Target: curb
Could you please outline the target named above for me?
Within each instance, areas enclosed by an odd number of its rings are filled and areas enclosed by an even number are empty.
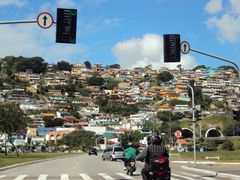
[[[182,169],[188,170],[196,172],[199,172],[213,176],[219,177],[222,178],[229,178],[233,180],[239,180],[240,178],[240,176],[239,175],[235,175],[224,173],[220,173],[213,171],[212,171],[201,169],[190,167],[185,166],[181,166]]]
[[[240,165],[240,163],[230,162],[223,162],[209,161],[197,161],[196,164],[209,164],[224,165]],[[173,163],[184,164],[190,164],[188,163],[193,164],[194,164],[194,161],[169,161]]]
[[[68,156],[65,156],[52,158],[39,160],[32,161],[21,163],[8,166],[0,168],[0,171],[4,171],[6,170],[15,168],[27,165],[34,164],[38,163],[43,162],[54,160],[67,158],[69,157],[73,157],[78,156],[80,155],[72,155]]]

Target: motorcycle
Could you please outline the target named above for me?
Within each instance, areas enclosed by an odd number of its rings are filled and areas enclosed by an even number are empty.
[[[152,166],[153,166],[153,170],[149,173],[149,180],[170,180],[171,176],[171,171],[169,167],[168,166],[168,159],[164,157],[160,157],[151,162]]]
[[[136,164],[135,160],[130,160],[127,164],[127,168],[126,166],[127,170],[126,171],[127,175],[131,175],[131,177],[136,170]]]

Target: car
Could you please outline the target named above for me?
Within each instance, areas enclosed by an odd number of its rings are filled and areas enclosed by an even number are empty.
[[[124,155],[124,148],[121,146],[112,146],[107,148],[103,151],[102,158],[103,161],[107,159],[108,160],[115,161],[119,159],[122,160],[124,160],[125,156]]]
[[[95,154],[97,157],[97,149],[95,148],[89,148],[88,153],[90,155],[94,154],[93,155]]]

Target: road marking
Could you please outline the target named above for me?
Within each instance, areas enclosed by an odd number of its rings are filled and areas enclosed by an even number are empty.
[[[189,177],[188,177],[177,174],[173,173],[171,173],[171,175],[185,179],[192,180],[197,180]]]
[[[20,175],[13,180],[22,180],[28,175]]]
[[[192,174],[185,172],[180,173],[182,174],[194,177],[205,179],[210,180],[215,180],[213,178],[207,177],[203,177],[199,175]]]
[[[38,178],[38,180],[47,180],[47,176],[49,175],[46,174],[41,174]]]
[[[6,176],[7,175],[0,175],[0,179]]]
[[[115,173],[118,175],[123,177],[127,179],[136,179],[132,177],[124,174],[122,173]]]
[[[102,176],[104,179],[109,180],[115,180],[113,178],[104,173],[98,173],[98,175]]]
[[[180,180],[173,177],[171,177],[171,180]]]
[[[83,180],[94,180],[87,175],[87,174],[82,173],[80,174],[79,174]]]
[[[61,180],[69,180],[68,174],[61,174]]]

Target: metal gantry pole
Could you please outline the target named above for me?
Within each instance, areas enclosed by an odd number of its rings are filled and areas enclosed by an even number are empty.
[[[192,88],[189,84],[188,86],[191,90],[192,98],[192,114],[193,128],[193,144],[194,158],[194,163],[196,166],[196,137],[195,122],[195,108],[194,97],[194,93],[193,86]]]
[[[210,57],[215,58],[222,61],[230,63],[234,65],[238,72],[238,76],[240,80],[240,70],[237,64],[234,62],[228,59],[222,58],[208,53],[201,51],[193,49],[190,48],[190,52],[191,51],[205,55]]]
[[[5,24],[15,24],[28,23],[35,23],[38,21],[34,20],[15,20],[13,21],[0,21],[0,25]]]

